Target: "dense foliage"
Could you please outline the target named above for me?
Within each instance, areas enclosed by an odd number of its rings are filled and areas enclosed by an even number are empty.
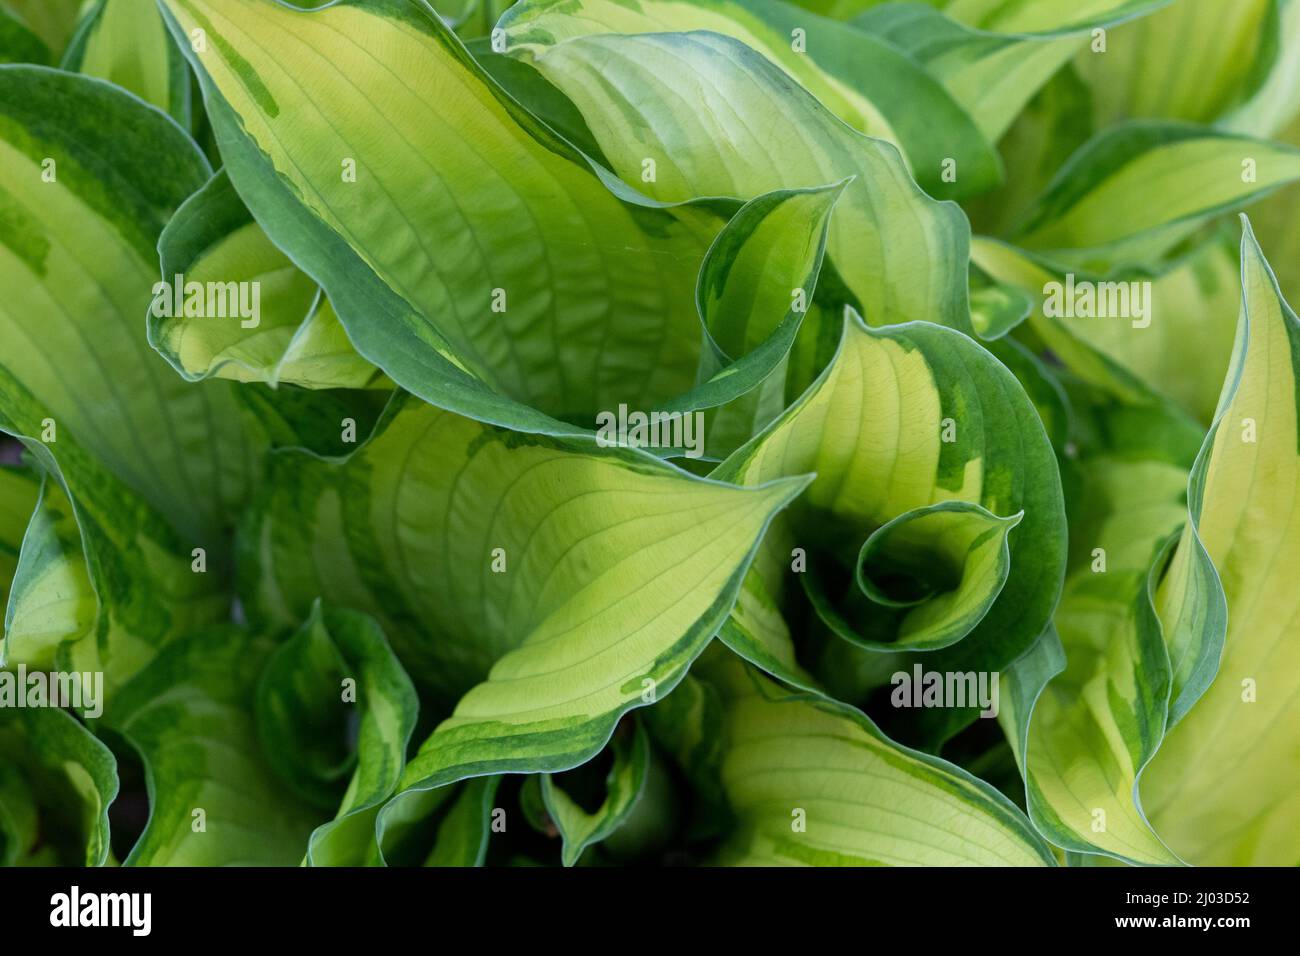
[[[555,0],[339,0],[307,10],[272,0],[0,0],[0,432],[0,864],[170,865],[787,864],[839,865],[1300,864],[1300,324],[1287,302],[1300,300],[1300,2],[1289,0]]]

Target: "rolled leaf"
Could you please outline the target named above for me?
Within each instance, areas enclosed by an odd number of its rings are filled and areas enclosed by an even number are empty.
[[[1207,690],[1168,735],[1143,782],[1143,801],[1163,838],[1189,862],[1205,865],[1290,865],[1300,858],[1300,819],[1294,795],[1297,778],[1291,734],[1297,722],[1295,604],[1289,569],[1300,559],[1300,535],[1291,501],[1298,479],[1296,381],[1300,344],[1300,323],[1284,298],[1247,222],[1242,241],[1242,309],[1237,348],[1225,386],[1218,420],[1207,438],[1188,491],[1192,521],[1179,544],[1179,558],[1194,560],[1202,544],[1217,570],[1227,602],[1227,630],[1222,639],[1222,658]],[[1189,635],[1202,645],[1224,621],[1188,611],[1186,604],[1197,595],[1195,576],[1170,574],[1171,592],[1160,610],[1166,624],[1191,618],[1202,622],[1202,632]],[[1199,657],[1195,645],[1170,639],[1176,674]],[[1188,667],[1192,682],[1199,671],[1202,687],[1209,676],[1204,667]]]
[[[362,865],[376,843],[374,823],[379,805],[393,792],[405,763],[406,748],[415,725],[419,702],[408,678],[377,625],[365,615],[316,605],[302,629],[273,652],[259,680],[257,706],[258,733],[264,750],[282,776],[307,800],[336,812],[334,820],[314,830],[308,843],[306,862],[311,865]],[[357,726],[355,747],[349,745],[350,727]]]

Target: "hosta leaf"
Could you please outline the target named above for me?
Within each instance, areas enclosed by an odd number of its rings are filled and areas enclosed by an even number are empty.
[[[135,747],[144,763],[150,804],[149,822],[124,863],[137,866],[294,865],[301,861],[314,827],[326,816],[295,796],[279,777],[260,749],[250,689],[255,686],[274,644],[235,628],[215,629],[173,642],[122,690],[110,696],[103,720]]]
[[[178,36],[200,28],[211,40],[201,52],[185,47],[197,71],[230,178],[272,241],[322,285],[357,351],[411,391],[434,403],[483,420],[544,432],[566,431],[556,416],[590,425],[594,413],[620,405],[647,410],[692,386],[701,342],[693,295],[698,264],[721,223],[717,202],[665,208],[597,175],[582,155],[555,136],[497,87],[428,8],[395,0],[349,0],[309,12],[259,0],[166,0],[166,11]],[[385,62],[419,62],[420,70],[399,72],[374,68],[379,50]]]
[[[832,220],[827,249],[831,260],[873,326],[921,318],[963,329],[970,328],[965,277],[969,230],[959,207],[931,200],[913,183],[895,148],[855,132],[792,82],[781,68],[733,38],[707,32],[580,35],[551,46],[512,46],[576,103],[615,171],[662,201],[679,201],[699,195],[752,197],[778,188],[819,185],[851,176]],[[645,182],[646,161],[653,161],[654,180]],[[684,98],[695,106],[689,112],[676,107]]]
[[[23,21],[15,16],[0,5],[0,63],[29,63],[43,65],[48,65],[52,58],[50,50],[38,35],[28,28]]]
[[[518,48],[550,46],[578,36],[706,31],[730,36],[769,59],[849,126],[863,133],[895,143],[903,153],[918,182],[933,195],[948,199],[977,193],[996,183],[1000,174],[997,157],[971,118],[935,78],[904,52],[877,37],[775,0],[724,0],[715,3],[698,0],[584,0],[579,5],[559,0],[530,0],[512,7],[498,24]],[[956,179],[943,177],[944,161],[956,162]]]
[[[1010,572],[996,602],[971,633],[936,660],[962,670],[961,664],[996,669],[1021,654],[1044,628],[1057,599],[1064,566],[1064,518],[1055,461],[1042,425],[1022,389],[1006,369],[964,335],[922,322],[872,331],[853,315],[846,317],[839,353],[820,379],[771,427],[718,467],[714,477],[749,485],[809,470],[818,476],[791,514],[780,521],[781,545],[801,546],[809,553],[811,574],[818,554],[851,567],[863,543],[876,530],[909,511],[951,501],[970,503],[1003,518],[1025,512],[1010,540]],[[730,628],[721,636],[745,656],[749,656]],[[791,551],[786,548],[780,561],[789,569]]]
[[[997,716],[1023,777],[1025,768],[1029,728],[1035,706],[1047,684],[1066,668],[1066,656],[1055,627],[1049,626],[1024,654],[1001,672],[999,687],[999,710]]]
[[[108,469],[179,528],[216,553],[227,509],[240,503],[249,483],[246,441],[230,388],[218,382],[195,388],[176,378],[138,333],[157,277],[156,240],[172,211],[209,176],[205,160],[185,134],[165,116],[111,86],[87,78],[37,67],[0,66],[0,164],[4,184],[0,278],[7,292],[0,313],[0,331],[6,346],[0,365],[5,391],[21,390],[32,398],[19,418],[17,398],[0,405],[6,431],[36,438],[46,432],[46,416],[57,425],[57,442],[70,434]],[[57,459],[61,445],[49,444]]]
[[[1028,215],[1015,241],[1061,264],[1102,272],[1114,262],[1137,265],[1153,262],[1212,215],[1246,204],[1300,177],[1300,149],[1175,122],[1135,122],[1111,128],[1089,142],[1071,158]]]
[[[1143,783],[1143,800],[1159,832],[1189,863],[1293,865],[1300,860],[1300,817],[1294,795],[1300,774],[1293,738],[1298,717],[1296,619],[1296,592],[1289,578],[1300,556],[1300,537],[1294,499],[1300,480],[1296,394],[1300,324],[1283,297],[1247,222],[1242,244],[1242,317],[1237,350],[1226,382],[1218,420],[1208,436],[1190,488],[1191,525],[1178,546],[1194,557],[1202,543],[1217,570],[1227,601],[1228,619],[1218,671],[1207,691],[1168,735]],[[1161,610],[1166,623],[1187,618],[1188,592],[1171,572],[1172,593]],[[1170,652],[1175,662],[1197,657],[1193,647],[1171,638]],[[1211,633],[1223,623],[1210,618],[1202,626]]]
[[[1065,849],[1089,852],[1101,851],[1140,863],[1175,864],[1178,860],[1150,829],[1137,796],[1138,778],[1163,738],[1171,683],[1170,666],[1151,596],[1149,578],[1163,568],[1162,545],[1185,518],[1186,469],[1167,462],[1097,458],[1084,463],[1084,500],[1070,532],[1082,553],[1069,577],[1054,621],[1066,654],[1066,669],[1047,684],[1030,717],[1024,762],[1030,817],[1044,834]]]
[[[365,615],[316,605],[306,624],[289,640],[274,650],[260,679],[257,706],[258,730],[263,747],[277,769],[305,799],[336,813],[334,820],[313,832],[306,852],[310,865],[362,865],[375,842],[374,822],[379,805],[393,792],[405,763],[405,751],[415,724],[418,702],[413,687],[377,625]],[[348,744],[355,725],[355,750]]]
[[[1039,415],[1053,447],[1061,455],[1066,448],[1073,423],[1073,409],[1060,380],[1059,372],[1025,346],[1010,337],[1006,337],[984,343],[990,352],[1016,376]]]
[[[1265,53],[1264,32],[1273,0],[1240,0],[1226,5],[1218,0],[1179,0],[1152,14],[1115,27],[1106,35],[1104,52],[1091,47],[1079,53],[1075,64],[1092,91],[1096,123],[1104,125],[1131,118],[1160,118],[1212,123],[1248,89],[1258,61]]]
[[[1198,421],[1207,423],[1212,419],[1219,387],[1214,380],[1226,370],[1231,355],[1234,330],[1232,321],[1238,289],[1236,255],[1216,237],[1199,246],[1166,272],[1154,277],[1144,273],[1118,274],[1104,279],[1086,274],[1068,275],[1039,263],[1019,249],[984,237],[976,237],[972,244],[972,260],[1006,286],[1019,289],[1033,299],[1027,323],[1035,336],[1073,373],[1132,405],[1157,404],[1169,399]],[[1112,315],[1060,314],[1061,306],[1086,285],[1092,285],[1091,293],[1129,306]],[[1205,366],[1203,374],[1187,375],[1192,362]],[[1047,298],[1056,297],[1049,312]]]
[[[274,456],[273,476],[247,537],[249,556],[264,565],[253,604],[259,612],[287,618],[320,594],[376,615],[412,676],[450,696],[468,692],[407,768],[404,784],[439,784],[486,772],[566,769],[600,749],[621,712],[670,690],[723,619],[769,517],[805,485],[803,478],[744,490],[692,477],[632,451],[597,448],[588,441],[529,438],[492,429],[412,401],[398,400],[367,444],[337,464],[294,452]]]
[[[856,26],[889,40],[926,65],[974,119],[985,139],[996,143],[1038,89],[1086,42],[1082,37],[1071,35],[1043,38],[1000,35],[972,29],[951,19],[927,4],[917,2],[889,3],[874,7],[853,21]]]
[[[73,34],[83,0],[0,0],[0,9],[8,13],[35,33],[55,56],[61,54]]]
[[[9,465],[0,465],[0,599],[8,599],[25,532],[40,497],[41,484],[39,476],[28,469]]]
[[[1005,33],[1053,33],[1080,30],[1102,24],[1140,17],[1171,2],[1171,0],[953,0],[944,7],[947,15],[972,27]]]
[[[897,625],[892,642],[873,641],[855,634],[850,625],[838,619],[832,603],[819,590],[821,581],[808,574],[802,580],[823,619],[847,640],[880,650],[929,650],[948,646],[968,635],[985,616],[1003,588],[1010,570],[1009,534],[1023,516],[998,517],[980,506],[960,501],[947,501],[906,511],[877,528],[863,544],[854,567],[854,587],[876,606],[876,614],[891,614]]]
[[[733,865],[948,865],[1054,865],[1052,854],[1019,811],[996,790],[945,761],[893,744],[861,712],[823,697],[788,693],[747,667],[728,661],[726,668],[714,669],[726,706],[726,741],[722,767],[722,785],[738,821],[721,854],[721,861]]]
[[[924,0],[928,4],[942,9],[946,15],[970,27],[1012,34],[1055,34],[1081,31],[1091,26],[1124,20],[1163,6],[1173,0],[1084,0],[1078,3],[1067,0]],[[798,0],[799,5],[814,12],[840,19],[853,19],[880,6],[895,6],[895,0]]]
[[[195,573],[184,542],[165,522],[100,467],[65,435],[58,444],[60,460],[56,463],[45,445],[26,439],[27,448],[49,477],[41,506],[28,529],[6,612],[6,637],[2,651],[17,661],[46,662],[53,651],[60,670],[103,671],[110,692],[149,662],[161,645],[193,628],[220,618],[229,608],[217,574]]]
[[[492,833],[505,833],[511,824],[504,808],[497,805],[501,775],[489,775],[471,778],[457,785],[414,793],[378,819],[377,832],[381,852],[370,861],[377,865],[422,865],[428,867],[475,867],[484,865]],[[536,776],[526,778],[540,807]],[[532,808],[525,803],[523,809],[526,816]]]
[[[722,699],[713,684],[688,674],[670,696],[641,712],[647,731],[659,750],[667,754],[695,790],[687,831],[688,836],[707,838],[720,834],[727,816],[720,784],[721,761],[724,747],[723,730],[724,713]]]
[[[240,505],[251,481],[253,449],[228,384],[189,386],[169,371],[138,333],[156,271],[154,245],[174,206],[207,177],[206,163],[186,135],[163,114],[103,82],[39,67],[5,66],[0,68],[0,161],[5,185],[0,192],[0,274],[6,289],[0,320],[5,349],[0,359],[0,429],[21,438],[36,463],[60,485],[76,518],[99,613],[92,638],[77,645],[75,670],[106,670],[110,686],[125,679],[147,661],[159,644],[223,613],[226,602],[216,596],[231,509]],[[49,564],[55,552],[34,543],[31,583],[39,586],[47,571],[71,581],[78,572]],[[44,627],[17,619],[15,608],[43,610],[52,592],[10,600],[9,630]],[[65,559],[73,561],[67,524],[56,534]],[[196,573],[200,561],[211,573]]]
[[[1284,297],[1288,302],[1300,301],[1300,232],[1292,228],[1300,211],[1300,184],[1291,184],[1251,210],[1252,224],[1262,246],[1270,251],[1270,260]],[[1300,114],[1278,135],[1279,139],[1292,145],[1300,145]],[[1300,5],[1291,5],[1288,9],[1296,11],[1295,16],[1300,20]]]
[[[685,411],[707,407],[701,452],[715,461],[736,449],[783,410],[790,374],[788,357],[808,311],[819,308],[814,299],[833,209],[843,190],[842,185],[812,190],[786,190],[765,194],[745,204],[712,244],[702,264],[695,294],[706,334],[697,387],[663,407]]]
[[[558,829],[563,840],[562,859],[565,866],[575,866],[587,847],[600,842],[625,823],[642,794],[649,764],[649,746],[645,731],[638,721],[634,721],[630,737],[616,733],[610,743],[612,763],[606,779],[604,799],[594,811],[589,812],[565,791],[563,775],[544,774],[541,781],[541,793],[547,813]]]
[[[463,39],[487,36],[491,31],[504,11],[511,5],[512,0],[438,0],[429,3],[455,31]]]
[[[168,32],[154,0],[95,0],[82,16],[75,35],[62,60],[62,68],[107,80],[135,94],[145,101],[165,111],[187,129],[191,121],[191,79],[185,60]]]
[[[19,708],[0,707],[0,865],[103,866],[109,852],[108,807],[119,791],[116,762],[111,752],[73,717],[55,707]],[[17,678],[12,672],[4,678]]]
[[[1023,222],[1026,212],[1039,197],[1068,158],[1088,141],[1094,131],[1087,119],[1090,109],[1090,92],[1068,64],[1037,91],[1001,138],[999,149],[1006,172],[1003,184],[997,189],[966,203],[964,207],[976,232],[999,237],[1007,237]]]
[[[95,623],[98,608],[95,590],[89,578],[76,517],[64,491],[55,479],[47,477],[38,485],[39,495],[21,540],[21,553],[15,548],[13,553],[16,560],[5,597],[7,601],[3,642],[0,646],[0,660],[12,666],[21,663],[30,667],[51,665],[59,644],[90,632]]]
[[[1290,2],[1276,5],[1276,19],[1270,15],[1264,22],[1261,45],[1270,49],[1271,57],[1261,56],[1261,60],[1267,63],[1263,78],[1252,91],[1250,98],[1232,110],[1219,124],[1225,128],[1260,136],[1274,137],[1296,145],[1294,124],[1300,113],[1300,57],[1300,6]],[[1290,127],[1290,135],[1277,133]]]
[[[223,169],[181,206],[160,237],[163,282],[174,288],[176,275],[182,276],[182,284],[215,282],[241,296],[240,303],[256,307],[222,316],[169,315],[161,307],[149,312],[149,341],[186,378],[193,381],[212,376],[277,385],[283,382],[311,388],[356,388],[392,386],[379,370],[356,353],[328,301],[317,286],[274,246],[240,200]],[[256,298],[227,283],[257,283]],[[165,294],[172,302],[178,297],[171,288]]]
[[[501,776],[486,776],[473,778],[465,782],[439,826],[434,846],[425,862],[425,866],[448,867],[467,867],[483,865],[492,831],[494,800]]]
[[[1035,305],[1035,298],[1014,286],[993,283],[972,289],[970,301],[972,324],[977,334],[986,342],[1001,338],[1027,318]]]

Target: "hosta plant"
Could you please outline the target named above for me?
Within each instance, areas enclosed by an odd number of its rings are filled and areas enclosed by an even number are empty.
[[[0,862],[9,865],[1139,865],[1300,864],[1300,321],[1300,243],[1300,4],[1294,0],[800,0],[339,0],[300,7],[264,0],[0,0],[0,653]]]

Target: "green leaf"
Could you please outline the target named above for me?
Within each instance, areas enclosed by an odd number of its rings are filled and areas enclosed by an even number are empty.
[[[928,193],[940,198],[960,198],[993,186],[1001,176],[997,156],[971,118],[935,78],[908,55],[883,39],[774,0],[724,0],[715,3],[696,0],[585,0],[577,4],[559,0],[529,0],[511,7],[499,24],[517,50],[531,49],[532,53],[576,37],[598,34],[622,35],[706,31],[734,38],[772,62],[845,123],[862,133],[892,142],[902,151],[915,178]],[[944,178],[944,161],[955,163],[956,178]]]
[[[1026,756],[1030,723],[1036,705],[1048,683],[1066,668],[1066,656],[1055,627],[1049,626],[1026,652],[1002,671],[999,684],[999,709],[997,717],[1014,755],[1022,776],[1025,776]]]
[[[461,867],[482,866],[486,857],[488,842],[493,831],[494,811],[493,803],[501,776],[484,776],[466,781],[439,826],[434,846],[425,862],[425,866],[446,867]]]
[[[273,245],[245,207],[223,169],[183,204],[161,234],[159,245],[165,288],[149,313],[149,341],[186,380],[198,381],[212,376],[277,385],[286,382],[309,388],[391,388],[391,384],[374,365],[357,355],[332,308],[317,286]],[[204,290],[209,282],[219,283],[226,298],[225,315],[188,315],[164,304],[190,300],[189,283],[199,283]],[[229,284],[255,283],[256,295]]]
[[[284,620],[302,612],[318,594],[376,615],[411,676],[448,698],[466,694],[406,769],[403,786],[432,786],[488,772],[565,769],[599,750],[622,712],[670,690],[725,617],[766,523],[807,483],[801,478],[747,490],[695,478],[630,449],[599,449],[591,441],[528,437],[493,429],[413,401],[398,399],[365,445],[347,459],[331,463],[299,451],[274,455],[267,497],[259,502],[245,541],[248,558],[263,568],[248,590],[255,613]]]
[[[640,714],[651,739],[659,751],[667,755],[692,787],[694,796],[687,823],[687,837],[704,839],[722,833],[728,814],[721,792],[721,763],[724,746],[723,729],[724,713],[722,699],[713,685],[688,673],[672,694]]]
[[[76,33],[61,62],[63,69],[107,80],[168,113],[187,130],[191,123],[191,80],[185,60],[166,29],[155,0],[95,0],[80,19]]]
[[[271,240],[323,287],[357,351],[407,389],[435,404],[481,420],[545,433],[570,432],[557,418],[589,426],[595,413],[620,405],[648,410],[692,387],[701,340],[693,295],[699,263],[733,204],[708,201],[665,208],[615,181],[530,115],[492,81],[428,8],[393,0],[348,0],[309,12],[258,0],[165,0],[168,17],[178,38],[202,28],[209,40],[203,53],[185,48],[198,74],[230,178]],[[375,68],[375,51],[383,48],[387,61],[419,62],[421,69],[404,73]]]
[[[0,0],[0,9],[27,27],[38,36],[47,48],[55,54],[61,54],[72,35],[84,0]]]
[[[1077,31],[1139,17],[1166,5],[1172,0],[951,0],[944,9],[947,15],[970,26],[985,30],[1029,34]]]
[[[978,505],[960,501],[947,501],[907,511],[877,528],[864,542],[854,565],[854,585],[875,607],[876,614],[893,612],[894,640],[885,643],[855,634],[852,625],[839,619],[833,605],[821,591],[821,580],[813,574],[801,579],[821,617],[842,637],[862,646],[878,650],[931,650],[951,645],[968,635],[989,611],[1003,587],[1010,572],[1009,534],[1023,516],[998,517]]]
[[[738,821],[719,859],[728,865],[939,866],[976,865],[1052,866],[1055,859],[1020,811],[996,790],[947,762],[894,744],[859,710],[815,695],[791,694],[737,661],[710,671],[726,700],[726,748],[722,766],[723,787]]]
[[[1036,303],[1034,298],[1026,292],[1013,286],[992,283],[971,290],[971,314],[973,327],[980,338],[987,342],[1002,337],[1027,318]]]
[[[39,477],[28,469],[9,465],[0,465],[0,598],[8,599],[25,532],[40,497],[41,483]]]
[[[36,463],[62,487],[77,522],[99,609],[95,632],[77,645],[72,670],[106,670],[110,687],[126,679],[148,660],[160,643],[225,614],[226,602],[217,595],[231,512],[241,506],[252,480],[256,440],[246,433],[228,384],[189,386],[167,370],[138,332],[156,272],[156,240],[172,210],[208,176],[206,163],[188,137],[165,115],[101,81],[39,67],[0,65],[0,276],[7,293],[0,311],[0,333],[7,346],[0,360],[0,429],[21,439]],[[34,545],[34,581],[45,569],[46,544]],[[70,561],[70,531],[63,525],[56,536]],[[193,573],[198,548],[211,573]],[[15,599],[10,601],[8,628],[15,625]],[[48,594],[26,604],[39,610]],[[77,571],[57,572],[70,581]]]
[[[47,65],[51,62],[52,57],[49,49],[39,36],[27,27],[25,23],[0,4],[0,63],[27,63]]]
[[[1247,204],[1300,177],[1300,149],[1178,122],[1135,121],[1108,129],[1080,149],[1058,173],[1020,227],[1015,242],[1062,265],[1103,272],[1112,264],[1150,265],[1210,217]]]
[[[854,25],[889,40],[926,65],[977,123],[983,136],[992,143],[1000,139],[1033,95],[1086,43],[1082,37],[1072,34],[1031,37],[1002,35],[973,29],[952,20],[939,11],[923,3],[908,2],[877,5],[854,20]]]
[[[819,380],[767,430],[721,465],[713,476],[746,484],[765,482],[784,474],[815,472],[818,476],[770,540],[772,567],[791,568],[791,546],[805,549],[810,574],[818,557],[852,568],[864,541],[874,532],[905,513],[951,501],[977,505],[993,516],[1025,515],[1010,541],[1010,571],[996,601],[969,635],[934,659],[936,667],[997,669],[1020,655],[1043,630],[1055,605],[1064,569],[1064,519],[1055,459],[1036,412],[1014,377],[984,350],[963,335],[925,322],[872,331],[853,315],[847,316],[838,355]],[[759,635],[728,628],[721,637],[746,658],[767,643]],[[780,607],[780,578],[769,578],[758,590]]]
[[[21,391],[32,399],[19,418],[17,396],[0,404],[6,432],[37,438],[47,431],[45,417],[57,424],[57,440],[49,445],[57,459],[65,435],[74,435],[87,451],[171,522],[214,552],[229,509],[240,504],[250,482],[249,451],[230,388],[219,383],[193,388],[171,373],[138,333],[157,275],[156,240],[174,209],[209,177],[206,161],[182,130],[164,115],[105,83],[43,67],[0,66],[0,207],[4,209],[0,273],[7,294],[0,315],[0,333],[7,345],[0,366],[4,392]]]
[[[712,244],[702,263],[695,297],[706,335],[696,388],[662,407],[666,410],[708,409],[698,450],[714,461],[733,451],[781,413],[792,374],[788,357],[809,311],[818,308],[814,301],[833,209],[845,184],[813,190],[789,190],[767,193],[745,204]]]
[[[109,854],[108,808],[119,791],[116,762],[110,751],[65,711],[48,707],[26,708],[0,707],[0,865],[103,866]],[[16,681],[16,673],[0,671],[0,681]]]
[[[1300,363],[1300,323],[1284,299],[1247,222],[1241,252],[1243,301],[1237,349],[1226,381],[1218,419],[1208,435],[1188,491],[1192,521],[1179,544],[1179,556],[1194,562],[1203,544],[1221,580],[1228,613],[1217,677],[1169,734],[1143,782],[1144,802],[1160,834],[1184,859],[1199,865],[1294,865],[1300,858],[1293,734],[1298,715],[1295,590],[1289,578],[1300,557],[1300,530],[1291,500],[1300,477],[1296,376]],[[1200,633],[1187,628],[1168,639],[1177,674],[1181,663],[1198,661],[1197,644],[1215,649],[1214,631],[1222,632],[1222,617],[1189,612],[1187,604],[1198,596],[1197,578],[1170,573],[1168,600],[1160,610],[1166,622],[1201,619]],[[1202,668],[1187,668],[1193,688],[1213,671],[1214,653]]]
[[[1032,709],[1024,761],[1030,818],[1049,839],[1068,850],[1106,853],[1137,863],[1176,864],[1179,860],[1149,827],[1138,796],[1138,779],[1163,737],[1171,684],[1170,667],[1151,593],[1168,553],[1163,545],[1185,517],[1186,469],[1170,463],[1098,457],[1084,464],[1084,499],[1070,533],[1081,554],[1071,572],[1054,621],[1066,656],[1065,670],[1050,681]]]
[[[374,822],[380,804],[392,794],[405,764],[406,748],[415,725],[418,703],[414,688],[375,622],[363,614],[315,605],[304,627],[273,652],[259,681],[257,704],[258,733],[264,749],[278,771],[307,801],[336,812],[334,820],[313,831],[307,850],[307,862],[312,865],[363,865],[375,840]]]
[[[1219,124],[1225,128],[1254,135],[1274,137],[1295,145],[1294,124],[1300,114],[1300,99],[1294,95],[1300,75],[1297,71],[1300,64],[1300,6],[1289,2],[1273,6],[1262,30],[1260,57],[1257,63],[1258,84],[1254,84],[1249,98],[1223,117]],[[1290,127],[1289,133],[1278,133]]]
[[[56,480],[48,477],[35,486],[39,492],[21,536],[21,551],[12,550],[16,559],[8,590],[3,643],[0,643],[0,660],[10,665],[50,666],[61,643],[88,634],[95,625],[98,608],[95,589],[89,577],[76,517],[66,494]]]
[[[1068,275],[1036,261],[1022,250],[979,236],[972,243],[972,261],[1006,287],[1018,289],[1033,300],[1026,326],[1074,374],[1130,405],[1169,406],[1173,416],[1182,415],[1207,424],[1212,419],[1221,378],[1231,356],[1237,283],[1236,255],[1215,236],[1194,249],[1163,274],[1153,276],[1144,272],[1119,273],[1106,278],[1085,274]],[[1095,304],[1105,297],[1107,315],[1074,308],[1087,286]],[[1194,363],[1205,368],[1204,374],[1187,375],[1187,368]]]
[[[1092,46],[1080,52],[1074,63],[1092,91],[1096,123],[1101,126],[1132,118],[1174,119],[1205,123],[1214,121],[1246,94],[1265,54],[1265,31],[1275,5],[1271,0],[1240,0],[1227,4],[1214,0],[1179,0],[1158,11],[1108,30],[1102,52]]]
[[[575,102],[616,172],[662,201],[680,201],[699,195],[752,197],[774,189],[815,185],[851,176],[832,221],[826,249],[837,270],[872,326],[922,319],[962,329],[970,329],[965,276],[969,228],[958,206],[932,201],[912,180],[896,149],[849,128],[768,59],[733,38],[710,32],[583,35],[541,48],[523,45],[513,48]],[[646,182],[647,161],[653,161],[654,179]],[[695,106],[689,111],[677,106],[684,98]]]
[[[172,643],[123,689],[111,696],[102,721],[133,744],[144,764],[150,807],[149,822],[123,865],[139,866],[295,865],[302,859],[312,832],[325,815],[291,794],[259,747],[252,692],[274,646],[271,641],[234,628],[217,628]]]
[[[563,838],[562,860],[565,866],[573,866],[578,862],[585,849],[605,839],[626,822],[641,796],[649,765],[649,746],[645,731],[635,719],[630,737],[616,733],[611,742],[612,764],[606,778],[604,799],[594,811],[588,812],[564,790],[563,775],[544,774],[541,781],[541,792],[546,810]]]
[[[1073,408],[1060,380],[1060,373],[1028,348],[1010,337],[985,342],[985,347],[1016,376],[1034,406],[1059,457],[1064,453],[1069,441],[1069,434],[1073,424]]]

